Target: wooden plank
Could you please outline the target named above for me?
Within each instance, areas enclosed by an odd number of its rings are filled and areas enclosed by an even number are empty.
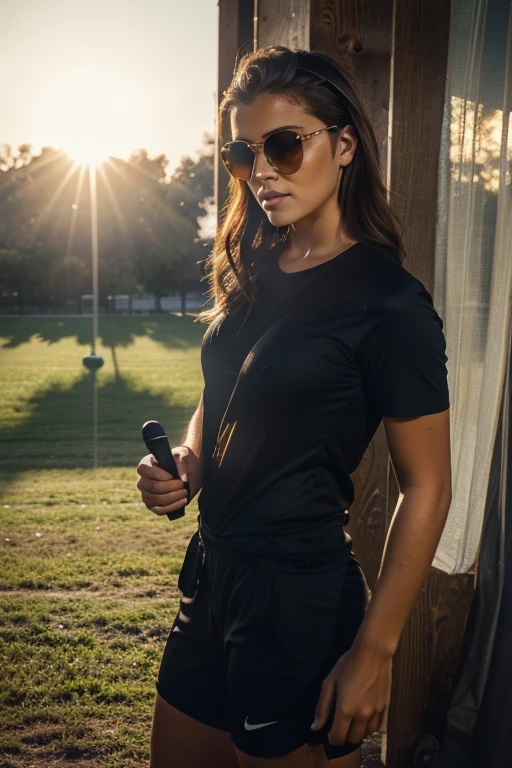
[[[218,47],[217,76],[217,92],[216,103],[218,108],[224,93],[231,81],[236,62],[247,52],[253,49],[255,40],[254,27],[254,0],[218,0]],[[226,199],[229,176],[220,158],[220,132],[217,127],[216,136],[214,182],[214,193],[217,210],[220,211]]]
[[[256,0],[257,10],[257,47],[265,47],[271,45],[282,45],[294,50],[300,49],[309,50],[309,36],[310,0],[273,0]]]
[[[394,76],[391,117],[392,153],[390,164],[391,203],[404,224],[404,243],[408,258],[404,265],[424,283],[428,290],[433,291],[434,277],[438,174],[438,167],[447,65],[450,5],[443,0],[396,0],[394,60]]]
[[[254,50],[256,41],[256,26],[255,22],[256,6],[256,0],[239,0],[238,17],[238,60],[247,53]]]
[[[439,741],[444,732],[446,716],[459,668],[461,647],[470,607],[474,592],[474,577],[469,575],[451,576],[432,568],[411,615],[394,660],[393,679],[393,693],[389,715],[387,741],[384,745],[386,765],[399,767],[412,765],[417,745],[426,734],[433,734]]]
[[[224,93],[232,79],[238,47],[238,0],[218,0],[218,47],[216,103],[218,108]],[[216,134],[214,176],[214,195],[216,208],[219,213],[226,199],[229,176],[220,157],[220,150],[222,142],[216,115]]]
[[[442,0],[395,0],[395,14],[393,63],[394,75],[391,106],[391,153],[388,164],[392,204],[404,224],[404,245],[408,257],[403,265],[423,282],[429,292],[433,291],[439,155],[449,37],[450,5]],[[473,592],[473,578],[467,575],[449,576],[432,568],[404,632],[394,661],[393,692],[388,725],[386,764],[397,767],[411,764],[416,744],[426,732],[441,734],[453,680],[458,670],[459,654]],[[389,498],[391,512],[394,505],[394,491]]]

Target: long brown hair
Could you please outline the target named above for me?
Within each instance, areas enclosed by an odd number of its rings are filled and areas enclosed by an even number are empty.
[[[348,238],[382,250],[401,263],[405,257],[401,236],[402,225],[387,201],[386,188],[380,172],[378,144],[365,107],[358,95],[350,75],[332,58],[322,53],[313,52],[334,68],[333,76],[328,77],[345,93],[347,98],[314,75],[300,70],[296,53],[309,53],[305,51],[294,52],[283,46],[273,45],[247,53],[241,60],[219,107],[218,124],[222,143],[228,140],[230,112],[235,106],[251,104],[259,94],[267,92],[282,95],[328,125],[352,125],[358,140],[352,162],[345,168],[339,188],[338,201],[341,213],[340,224]],[[272,225],[245,181],[230,177],[227,198],[219,216],[220,222],[211,252],[205,262],[205,270],[210,287],[207,292],[215,305],[199,313],[197,321],[208,323],[246,303],[249,310],[257,298],[253,278],[262,254],[287,240],[289,227]],[[331,135],[333,155],[335,150],[337,134]]]

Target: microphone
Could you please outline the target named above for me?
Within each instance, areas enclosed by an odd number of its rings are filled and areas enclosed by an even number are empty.
[[[179,479],[179,474],[177,466],[171,450],[167,436],[163,428],[158,421],[151,420],[144,423],[142,430],[142,436],[148,450],[155,458],[161,468],[173,475],[173,478]],[[167,513],[168,520],[175,520],[185,515],[185,506],[183,506],[173,512]],[[190,489],[188,481],[183,484],[187,492],[187,505],[190,501]]]

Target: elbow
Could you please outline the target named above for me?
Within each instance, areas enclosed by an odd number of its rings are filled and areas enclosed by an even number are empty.
[[[420,485],[409,485],[404,487],[400,494],[401,497],[421,496],[423,498],[428,497],[430,503],[440,509],[445,509],[447,514],[452,501],[452,491],[451,482],[448,481],[444,482],[433,482]]]

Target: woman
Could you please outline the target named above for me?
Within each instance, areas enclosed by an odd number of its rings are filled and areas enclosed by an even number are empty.
[[[219,125],[231,134],[221,153],[231,177],[229,195],[211,256],[213,308],[199,318],[209,323],[200,353],[206,387],[182,445],[173,448],[181,478],[172,478],[148,455],[140,462],[138,487],[145,505],[159,515],[175,512],[187,503],[183,480],[189,479],[192,497],[198,492],[200,535],[192,538],[180,576],[183,594],[161,662],[152,733],[152,768],[196,766],[201,768],[320,767],[353,768],[360,765],[360,745],[366,735],[385,727],[393,658],[402,630],[425,578],[444,525],[451,498],[449,407],[443,325],[424,286],[402,266],[403,247],[379,172],[378,149],[369,118],[349,79],[336,62],[323,55],[272,46],[244,56],[220,105]],[[355,492],[350,478],[382,419],[401,496],[387,538],[379,576],[371,597],[344,526]]]

